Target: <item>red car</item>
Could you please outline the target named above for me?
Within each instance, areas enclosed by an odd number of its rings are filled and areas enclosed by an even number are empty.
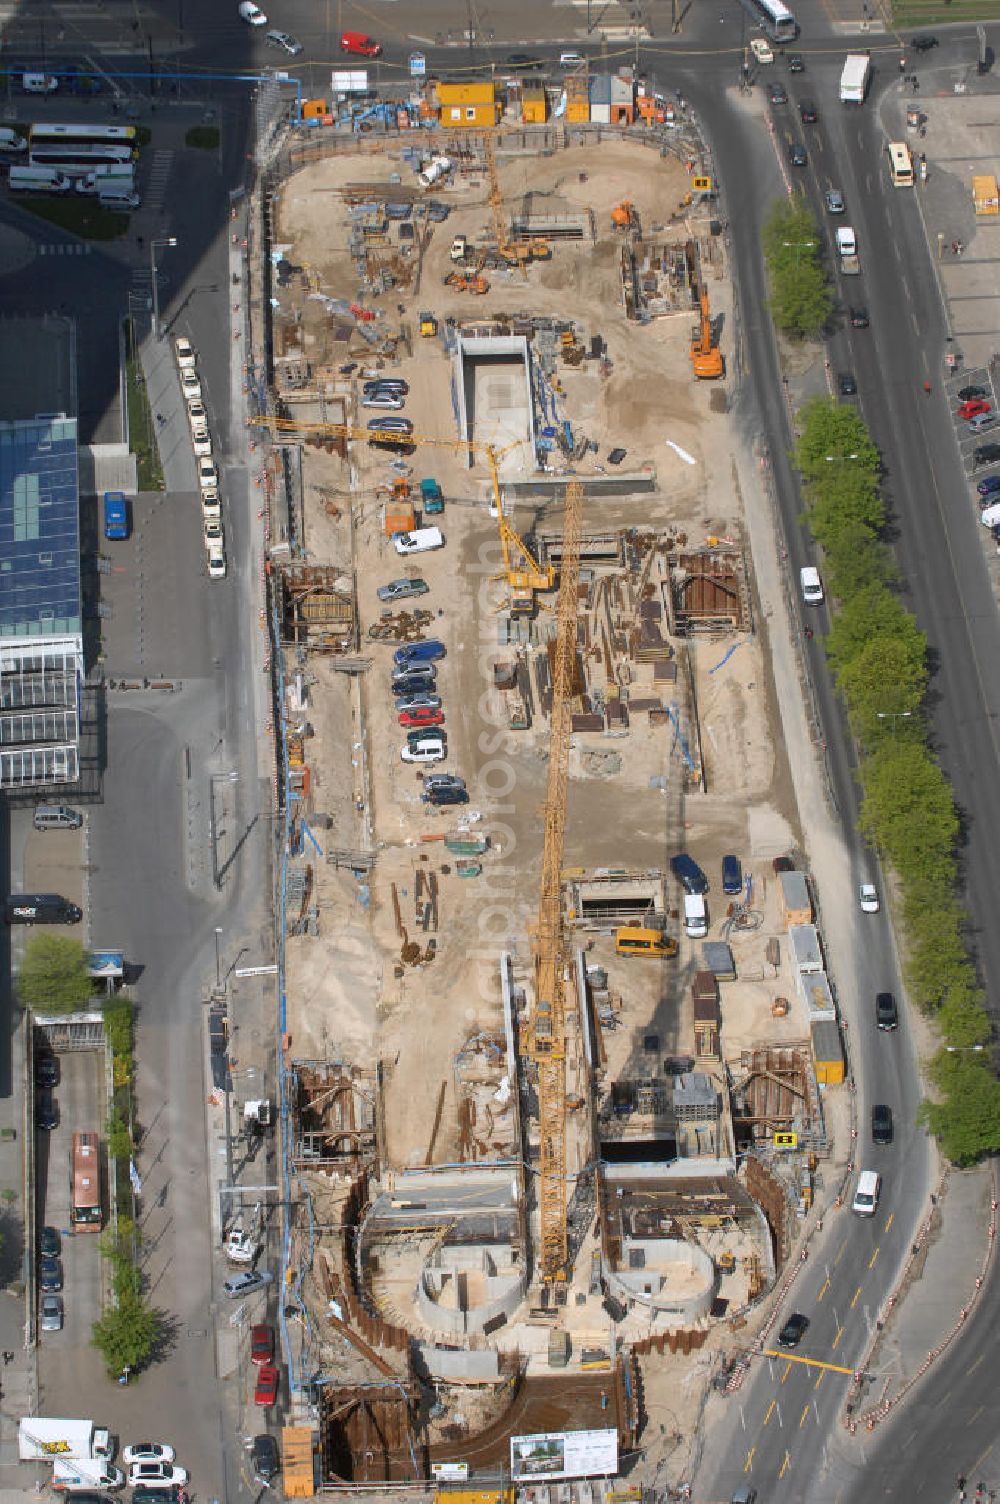
[[[251,1330],[251,1347],[250,1354],[252,1363],[257,1366],[273,1363],[275,1348],[275,1338],[273,1326],[266,1324],[259,1324],[253,1326]]]
[[[958,409],[958,415],[960,419],[968,420],[978,415],[991,411],[991,403],[983,398],[975,398],[963,402]]]
[[[383,51],[380,43],[365,33],[353,31],[346,31],[342,33],[340,45],[343,52],[369,57],[379,57]]]
[[[279,1380],[279,1370],[273,1363],[265,1363],[259,1369],[254,1394],[254,1403],[259,1407],[266,1408],[272,1406],[276,1402]]]
[[[442,711],[420,711],[412,710],[400,712],[398,719],[401,726],[419,728],[441,726],[444,722],[444,715]]]

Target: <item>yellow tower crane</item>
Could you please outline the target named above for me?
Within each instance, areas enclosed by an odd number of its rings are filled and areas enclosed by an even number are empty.
[[[555,566],[541,567],[528,545],[510,523],[505,513],[499,478],[498,461],[508,451],[519,446],[520,440],[500,450],[491,445],[477,442],[400,433],[394,430],[374,430],[350,424],[300,422],[293,418],[258,416],[251,420],[254,425],[269,428],[278,434],[296,434],[369,441],[374,438],[395,446],[433,447],[485,455],[489,469],[503,561],[502,576],[510,590],[509,607],[512,615],[532,615],[536,592],[552,590],[555,582]]]
[[[543,859],[535,953],[535,985],[534,1016],[528,1039],[528,1054],[537,1067],[540,1133],[539,1195],[540,1221],[540,1270],[545,1286],[555,1287],[569,1276],[566,1167],[566,1016],[564,981],[566,954],[562,917],[561,877],[565,843],[573,685],[576,661],[578,596],[583,488],[579,481],[571,481],[566,491],[554,659],[548,778],[544,814]]]
[[[482,139],[489,186],[489,203],[491,212],[493,234],[498,255],[511,265],[522,266],[533,260],[547,260],[551,258],[551,247],[546,241],[539,239],[516,241],[509,239],[504,220],[502,191],[500,187],[494,131],[487,131]]]

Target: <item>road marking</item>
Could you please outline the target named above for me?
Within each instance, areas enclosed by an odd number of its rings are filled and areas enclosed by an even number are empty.
[[[974,1412],[969,1417],[967,1421],[967,1426],[971,1426],[983,1411],[983,1406],[978,1406]]]
[[[984,1354],[982,1354],[967,1368],[966,1373],[971,1374],[984,1360]]]
[[[790,1457],[788,1451],[786,1450],[780,1471],[779,1472],[779,1480],[783,1477],[790,1465]]]
[[[838,1373],[851,1374],[855,1371],[852,1368],[838,1365],[819,1359],[796,1355],[787,1357],[789,1368],[795,1363],[810,1367]],[[781,1358],[787,1355],[775,1351],[765,1350],[764,1356],[776,1358]],[[833,1343],[834,1347],[844,1329],[840,1328]],[[771,1408],[778,1402],[772,1399]]]
[[[878,1258],[880,1249],[877,1246],[873,1253],[868,1266],[870,1271],[873,1268]]]
[[[807,1402],[803,1408],[800,1419],[799,1428],[801,1429],[805,1423],[806,1419],[810,1412],[810,1406]]]
[[[792,1367],[792,1361],[789,1359],[786,1367],[781,1379],[781,1384],[784,1384],[790,1374]]]
[[[848,1245],[846,1241],[842,1245],[834,1260],[834,1266],[836,1266],[839,1262]]]
[[[756,1448],[754,1445],[750,1450],[747,1456],[744,1467],[744,1473],[750,1472],[752,1469],[752,1463]]]
[[[861,1288],[858,1286],[850,1303],[850,1309],[854,1308],[861,1294]]]
[[[842,1326],[840,1326],[833,1340],[832,1349],[836,1349],[844,1329]]]
[[[830,1281],[828,1278],[821,1288],[816,1298],[818,1303],[822,1300],[830,1285]]]
[[[815,1383],[814,1388],[818,1390],[824,1381],[826,1371],[825,1369],[820,1371]]]
[[[765,1416],[763,1424],[767,1426],[777,1404],[776,1400],[772,1399]]]
[[[890,1213],[885,1224],[884,1231],[888,1232],[892,1225],[894,1217],[894,1213]]]

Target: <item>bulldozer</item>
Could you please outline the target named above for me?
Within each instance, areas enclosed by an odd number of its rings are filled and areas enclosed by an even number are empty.
[[[712,380],[721,378],[724,374],[724,363],[720,349],[713,339],[707,290],[702,284],[699,290],[700,324],[693,329],[690,351],[694,374],[697,379]]]

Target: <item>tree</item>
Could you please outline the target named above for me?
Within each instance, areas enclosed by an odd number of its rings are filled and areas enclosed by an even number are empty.
[[[876,586],[887,587],[895,581],[896,573],[894,564],[887,550],[880,546],[876,531],[861,522],[850,520],[830,528],[823,542],[825,561],[825,575],[829,593],[837,600],[845,602],[858,593]]]
[[[819,235],[815,219],[802,195],[796,194],[775,204],[769,214],[762,233],[762,242],[768,270],[771,312],[776,324],[785,332],[802,336],[821,332],[829,319],[832,308],[832,297],[819,256]]]
[[[831,668],[837,678],[861,654],[874,638],[903,637],[908,630],[907,623],[908,613],[895,595],[882,586],[872,586],[850,598],[835,615],[826,642],[827,653]]]
[[[797,418],[800,434],[792,454],[793,462],[807,482],[825,485],[835,471],[844,471],[866,478],[874,488],[881,474],[881,455],[872,440],[862,419],[853,407],[835,402],[830,397],[816,396],[805,403],[798,411]]]
[[[123,1292],[116,1306],[110,1308],[93,1324],[91,1342],[101,1353],[110,1376],[117,1377],[127,1368],[134,1372],[146,1364],[152,1355],[161,1333],[162,1318],[160,1313],[150,1308],[141,1294],[132,1290]]]
[[[943,1050],[931,1062],[929,1074],[941,1097],[939,1101],[923,1103],[921,1115],[937,1138],[943,1153],[956,1165],[968,1165],[1000,1147],[1000,1083],[989,1067],[988,1056],[970,1052],[950,1053]]]
[[[889,738],[862,765],[864,792],[860,823],[867,838],[886,852],[905,884],[911,881],[934,883],[950,871],[959,830],[959,821],[949,785],[927,748],[923,744]]]
[[[90,975],[87,953],[78,940],[58,935],[36,935],[28,942],[18,977],[18,992],[25,1006],[40,1014],[58,1014],[72,1011],[89,1002],[93,992],[93,981]]]
[[[921,711],[927,686],[925,638],[912,622],[913,630],[901,636],[879,636],[870,638],[858,654],[842,667],[837,676],[837,686],[846,704],[853,732],[864,746],[873,746],[881,736],[919,737],[923,731]]]

